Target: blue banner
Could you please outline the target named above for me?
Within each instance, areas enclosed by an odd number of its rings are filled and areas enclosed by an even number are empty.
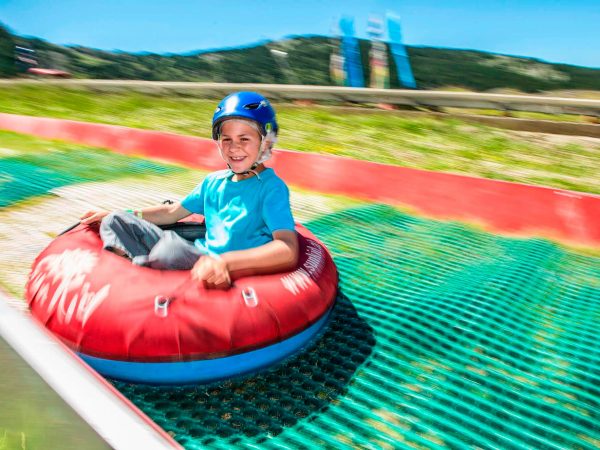
[[[401,85],[407,88],[417,88],[416,83],[412,71],[408,55],[402,42],[400,21],[398,17],[390,15],[387,16],[388,25],[388,31],[390,39],[390,47],[396,66],[399,80]]]
[[[364,81],[360,51],[358,40],[354,36],[354,20],[350,17],[343,17],[340,21],[340,29],[342,33],[342,55],[344,59],[344,70],[346,74],[345,81],[347,86],[354,87],[364,87]]]

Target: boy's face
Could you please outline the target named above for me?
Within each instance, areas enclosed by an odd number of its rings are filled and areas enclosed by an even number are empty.
[[[223,123],[221,127],[221,136],[219,140],[223,155],[226,161],[234,172],[243,172],[249,170],[253,164],[257,159],[261,143],[261,137],[257,130],[250,125],[240,121],[234,120],[228,120]]]

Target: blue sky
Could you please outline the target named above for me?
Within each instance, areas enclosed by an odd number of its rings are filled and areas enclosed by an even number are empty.
[[[55,43],[83,45],[108,50],[141,51],[182,53],[190,51],[246,45],[266,39],[276,39],[291,35],[317,34],[330,35],[337,18],[344,14],[355,17],[355,26],[359,36],[366,37],[367,18],[373,13],[382,14],[392,12],[401,17],[405,44],[482,50],[512,55],[536,57],[544,60],[600,68],[600,0],[557,1],[553,0],[466,0],[462,1],[442,0],[213,0],[0,0],[0,20],[17,34],[38,37]]]

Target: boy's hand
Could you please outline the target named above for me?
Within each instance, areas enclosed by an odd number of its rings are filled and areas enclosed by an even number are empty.
[[[227,265],[222,259],[218,259],[210,256],[202,256],[195,264],[191,271],[191,275],[192,279],[202,282],[204,286],[209,289],[226,289],[231,286],[231,281]]]
[[[83,214],[80,218],[80,223],[88,225],[99,222],[106,216],[111,212],[102,210],[95,211],[91,210]]]

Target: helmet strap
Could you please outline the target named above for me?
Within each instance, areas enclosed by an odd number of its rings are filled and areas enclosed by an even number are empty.
[[[229,164],[227,164],[228,167],[231,172],[235,175],[247,175],[251,173],[253,173],[260,181],[260,176],[258,172],[255,170],[259,165],[260,164],[255,162],[248,170],[241,172],[237,172],[233,171],[233,170]]]

